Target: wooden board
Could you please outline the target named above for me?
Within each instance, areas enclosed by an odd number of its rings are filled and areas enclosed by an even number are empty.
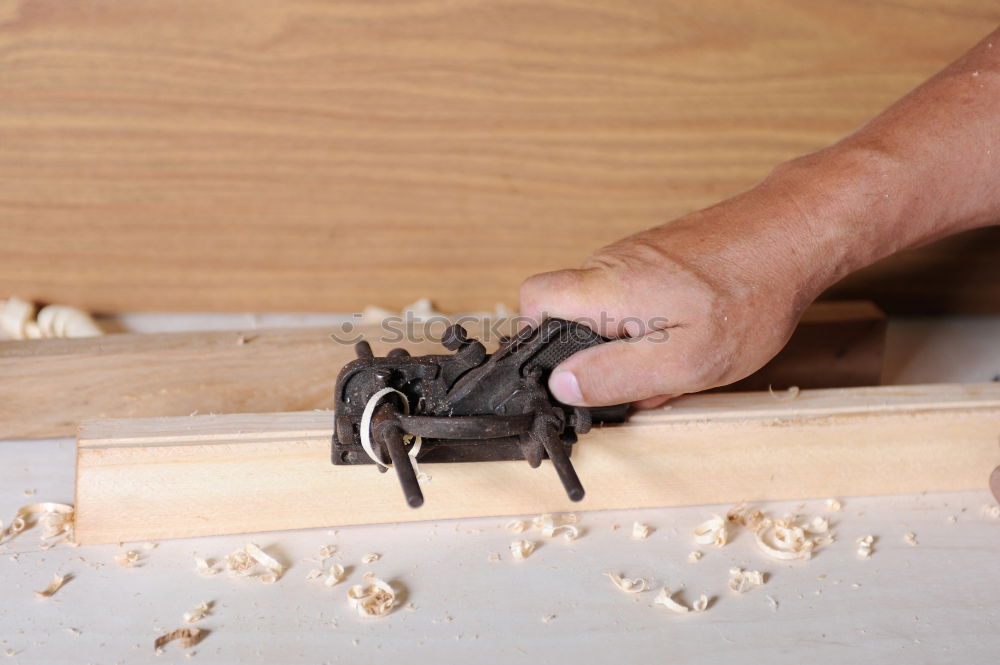
[[[803,391],[796,400],[783,402],[766,393],[706,394],[681,398],[670,408],[636,414],[626,425],[593,430],[577,445],[572,458],[588,494],[580,505],[568,501],[548,461],[533,471],[524,461],[423,466],[433,479],[423,487],[427,503],[416,511],[406,506],[393,473],[379,474],[373,466],[335,467],[329,463],[332,412],[243,415],[89,422],[82,425],[78,441],[76,505],[76,534],[84,544],[271,530],[560,511],[614,509],[813,497],[984,489],[990,471],[1000,460],[1000,383]]]
[[[850,3],[780,0],[764,5],[731,0],[693,5],[685,0],[608,0],[604,2],[480,0],[406,2],[251,0],[92,1],[36,0],[0,5],[0,295],[74,304],[93,311],[353,311],[371,303],[396,308],[432,293],[446,310],[468,311],[515,303],[519,283],[533,272],[574,265],[598,246],[744,190],[783,160],[819,148],[848,133],[971,46],[1000,22],[1000,4],[975,0],[915,0]]]
[[[113,335],[102,338],[0,342],[0,439],[74,436],[79,422],[86,419],[185,415],[201,413],[292,411],[331,407],[334,380],[342,365],[355,357],[352,345],[332,341],[329,328]],[[738,389],[760,389],[772,386],[830,387],[879,384],[885,336],[885,316],[868,302],[821,303],[808,309],[788,346],[763,369],[738,384]],[[415,354],[443,352],[438,342],[447,322],[443,321],[414,328],[414,338],[403,345],[376,325],[357,329],[357,334],[371,341],[376,352],[383,355],[395,346],[403,346]],[[482,323],[468,325],[470,334],[495,349],[498,334],[510,332],[510,325],[502,325],[485,340],[482,334],[493,326]]]

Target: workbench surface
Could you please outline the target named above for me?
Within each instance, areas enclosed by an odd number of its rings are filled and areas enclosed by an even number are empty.
[[[575,662],[778,663],[995,662],[1000,644],[1000,521],[983,508],[996,505],[985,488],[989,468],[983,470],[983,491],[867,498],[842,497],[842,511],[828,512],[824,497],[761,506],[779,516],[787,512],[828,516],[837,539],[809,561],[779,562],[759,553],[749,532],[737,532],[724,548],[694,545],[691,530],[714,512],[724,513],[730,506],[578,513],[583,533],[576,541],[507,532],[502,518],[286,532],[162,542],[150,550],[141,543],[41,550],[36,529],[24,532],[0,550],[0,663],[110,663],[177,662],[388,663],[457,662],[554,663]],[[886,377],[893,383],[988,380],[1000,372],[1000,317],[973,320],[891,322]],[[19,505],[40,501],[72,502],[74,443],[70,440],[0,442],[0,518],[9,523]],[[204,578],[195,571],[195,555],[217,560],[252,540],[288,566],[283,578],[271,585],[224,574]],[[401,607],[382,619],[360,619],[347,604],[346,592],[368,569],[402,589]],[[156,656],[152,640],[185,624],[181,616],[204,600],[215,605],[198,626],[210,632],[190,651],[171,644]],[[347,581],[331,588],[306,579],[321,546],[336,546],[334,560],[348,568]],[[652,603],[663,584],[679,590],[686,603],[703,593],[712,599],[706,612],[680,615]],[[766,572],[767,583],[742,595],[727,590],[728,569],[734,565]],[[633,595],[620,592],[603,573],[610,571],[651,580],[653,590]],[[542,544],[526,561],[512,561],[507,544],[523,536]],[[52,598],[42,599],[31,591],[45,588],[54,573],[73,576]],[[114,554],[131,549],[141,553],[140,565],[129,570],[115,565]],[[857,556],[855,540],[868,533],[877,537],[870,561]],[[631,539],[632,523],[645,522],[656,529],[647,540]],[[395,479],[373,473],[373,482],[386,483],[386,500],[397,500]],[[382,555],[379,561],[363,565],[361,558],[371,551]],[[687,558],[695,548],[705,554],[697,563]],[[906,543],[906,533],[915,533],[916,545]]]

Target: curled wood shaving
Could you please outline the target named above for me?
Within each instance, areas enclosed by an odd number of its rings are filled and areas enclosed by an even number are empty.
[[[68,576],[63,576],[55,573],[51,582],[44,590],[34,592],[38,597],[45,598],[51,597],[53,595],[63,586],[68,579]]]
[[[527,522],[523,520],[510,520],[505,526],[506,530],[512,533],[519,533],[524,532],[527,527]]]
[[[634,522],[631,537],[634,539],[647,539],[654,529],[650,525],[638,522]]]
[[[154,649],[158,652],[166,645],[172,641],[178,640],[180,647],[186,649],[194,646],[202,639],[204,631],[196,627],[189,627],[179,629],[156,638],[154,642]]]
[[[696,550],[691,552],[688,556],[689,561],[695,562],[701,559],[704,554],[700,551]]]
[[[347,593],[350,606],[356,610],[361,617],[380,617],[390,613],[396,601],[396,593],[391,586],[371,573],[365,573],[364,578],[366,585],[355,585],[350,587]]]
[[[0,302],[0,328],[8,338],[15,340],[60,337],[86,337],[104,334],[89,314],[79,309],[63,305],[48,305],[35,314],[35,305],[16,298],[11,298],[4,302]]]
[[[915,534],[911,532],[904,534],[904,542],[911,546],[917,546],[918,544],[917,539]]]
[[[4,529],[0,521],[0,543],[8,542],[21,533],[32,528],[37,524],[42,527],[41,540],[60,539],[54,542],[72,541],[74,513],[73,505],[48,502],[43,502],[22,506],[16,513],[9,528]]]
[[[614,572],[610,571],[605,573],[611,580],[616,587],[625,592],[630,593],[639,593],[645,591],[649,588],[647,579],[641,578],[632,579],[623,577]]]
[[[220,569],[214,567],[214,561],[199,557],[195,557],[196,569],[199,574],[206,576],[214,575],[220,572]]]
[[[140,561],[140,555],[138,551],[132,550],[129,551],[116,553],[114,557],[115,562],[121,567],[126,568],[134,568]]]
[[[235,551],[226,557],[226,569],[232,574],[249,577],[268,584],[276,582],[283,574],[284,568],[279,562],[265,552],[254,543],[248,543],[242,548]],[[258,564],[268,571],[266,573],[255,573]]]
[[[366,564],[370,564],[376,562],[380,559],[380,554],[372,552],[365,554],[362,558],[362,562]]]
[[[542,514],[534,519],[532,524],[535,529],[540,531],[542,536],[550,538],[562,533],[566,540],[574,540],[578,538],[580,534],[579,528],[575,526],[576,518],[574,514],[565,515]]]
[[[213,604],[209,602],[201,602],[193,609],[183,614],[183,620],[189,624],[202,620],[210,611]]]
[[[333,545],[325,545],[320,548],[318,555],[321,562],[332,557],[336,552],[337,548]]]
[[[739,593],[744,593],[755,587],[764,585],[764,574],[759,571],[747,570],[737,567],[729,569],[729,575],[728,586],[730,590]]]
[[[857,555],[866,559],[870,559],[874,550],[873,551],[873,546],[875,539],[874,535],[868,534],[857,539]]]
[[[307,575],[307,579],[312,580],[322,578],[323,584],[328,587],[334,586],[343,580],[345,576],[345,568],[341,565],[337,563],[333,563],[327,570],[319,569],[314,569]]]
[[[728,541],[728,533],[725,521],[720,515],[713,515],[712,518],[698,525],[694,530],[694,539],[696,543],[706,545],[713,545],[717,547],[723,547]]]
[[[514,559],[521,560],[528,558],[535,550],[537,546],[535,542],[522,539],[511,543],[509,547],[510,550]]]
[[[774,391],[770,384],[768,387],[768,391],[771,397],[777,401],[782,402],[788,402],[797,398],[800,392],[799,386],[792,386],[790,387],[780,395]]]
[[[994,504],[983,504],[981,511],[983,515],[996,519],[1000,518],[1000,505]]]
[[[838,500],[834,498],[830,498],[826,500],[826,509],[832,512],[836,512],[840,511],[842,507],[842,503]]]
[[[755,539],[759,549],[773,558],[781,560],[808,559],[812,557],[813,542],[806,538],[803,529],[784,523],[780,523],[767,519],[755,533]]]
[[[674,592],[672,592],[669,586],[664,586],[654,600],[654,604],[659,604],[676,613],[701,612],[708,608],[708,600],[707,596],[703,594],[689,607],[684,605],[673,599]]]

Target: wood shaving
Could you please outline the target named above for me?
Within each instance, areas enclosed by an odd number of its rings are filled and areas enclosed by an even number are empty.
[[[795,523],[794,518],[787,518],[780,520],[765,519],[755,533],[755,541],[760,550],[773,558],[781,560],[807,560],[811,558],[817,543],[814,539],[808,537],[808,532],[801,526]]]
[[[689,607],[684,605],[673,599],[674,592],[668,586],[664,586],[654,600],[654,604],[659,604],[676,613],[703,612],[708,607],[708,599],[706,595],[700,595],[698,599]]]
[[[729,589],[737,593],[745,593],[754,587],[762,586],[765,583],[764,574],[759,571],[747,570],[737,567],[729,569],[729,576],[728,585]]]
[[[154,642],[154,649],[159,653],[163,647],[172,641],[178,640],[181,648],[187,649],[193,647],[202,639],[204,631],[196,627],[189,627],[179,629],[156,638]]]
[[[279,562],[265,552],[254,543],[248,543],[242,548],[235,551],[226,557],[226,569],[231,574],[249,577],[268,584],[276,582],[283,574],[284,568]],[[254,572],[258,565],[264,568],[268,572],[264,573]]]
[[[332,557],[336,552],[337,549],[336,546],[330,545],[326,545],[321,547],[318,553],[319,559],[321,562]]]
[[[132,568],[137,566],[141,561],[139,552],[134,550],[116,553],[114,557],[115,562],[121,567],[126,568]]]
[[[55,573],[51,582],[45,589],[40,591],[36,590],[34,593],[41,598],[48,598],[55,594],[65,583],[69,579],[68,576],[63,576]]]
[[[204,558],[199,557],[195,557],[196,569],[199,574],[206,576],[214,575],[220,572],[220,569],[214,567],[214,562]]]
[[[765,596],[772,611],[776,612],[779,606],[779,601],[775,597],[771,596]]]
[[[623,577],[614,572],[609,571],[605,573],[611,580],[616,587],[627,593],[638,593],[646,591],[649,587],[648,581],[643,578],[632,579]]]
[[[994,504],[984,504],[981,511],[983,515],[996,519],[1000,518],[1000,505]]]
[[[486,559],[490,562],[498,562],[502,559],[499,553],[490,553]]]
[[[537,546],[535,542],[521,539],[513,542],[508,546],[514,559],[521,560],[528,558],[535,550]]]
[[[365,618],[386,616],[392,609],[396,600],[396,593],[390,585],[369,572],[364,575],[365,585],[355,585],[350,587],[347,593],[350,606],[361,616]]]
[[[71,542],[73,533],[74,508],[72,505],[48,502],[43,502],[23,506],[18,509],[9,527],[5,529],[0,521],[0,543],[9,542],[19,534],[37,525],[41,525],[42,529],[40,539],[45,540],[59,539],[53,542]]]
[[[527,527],[527,522],[523,520],[510,520],[505,526],[506,530],[512,533],[520,533],[524,531]]]
[[[201,602],[193,609],[183,614],[183,619],[186,623],[191,624],[201,620],[210,612],[212,605],[210,602]]]
[[[691,552],[688,556],[688,560],[692,562],[696,562],[702,558],[704,554],[700,551],[696,550]]]
[[[333,563],[327,570],[319,569],[313,569],[307,576],[308,580],[322,579],[323,584],[328,587],[334,586],[345,579],[346,572],[344,567],[337,563]]]
[[[147,550],[151,550],[156,549],[159,545],[158,543],[152,542],[146,542],[144,543],[143,544],[143,548]]]
[[[873,546],[875,539],[874,535],[868,534],[857,539],[857,555],[865,559],[870,559],[874,550],[873,551]]]
[[[580,529],[575,525],[576,517],[574,514],[565,515],[542,514],[534,519],[532,523],[533,528],[540,531],[542,536],[551,538],[562,533],[566,540],[572,541],[578,538],[580,534]]]
[[[800,390],[798,386],[792,386],[782,393],[780,395],[774,391],[770,384],[768,387],[768,391],[771,397],[777,401],[782,402],[787,402],[792,401],[798,397]]]
[[[915,534],[911,532],[904,534],[904,542],[911,546],[917,546],[918,544],[917,539]]]
[[[547,624],[548,623],[549,623],[557,617],[553,614],[549,614],[542,617],[542,622]]]
[[[838,500],[834,498],[829,498],[831,499],[827,499],[825,504],[827,510],[832,512],[836,512],[840,511],[842,507],[842,503]]]
[[[650,525],[638,522],[633,523],[633,525],[631,537],[638,540],[647,539],[654,529]]]
[[[362,558],[362,562],[366,564],[370,564],[378,561],[381,557],[381,555],[377,553],[372,552],[365,554]]]
[[[61,338],[101,336],[103,332],[89,314],[79,309],[63,305],[48,305],[35,314],[35,305],[17,298],[11,298],[0,304],[0,330],[10,339],[16,340],[61,337]]]
[[[807,522],[802,522],[801,518],[793,515],[780,519],[772,519],[756,508],[750,508],[741,503],[727,513],[727,518],[753,531],[758,548],[770,557],[781,560],[810,559],[816,548],[833,542],[833,537],[829,533],[829,521],[824,517],[815,517]]]
[[[746,506],[744,503],[740,503],[727,513],[727,519],[753,531],[756,531],[765,518],[764,513],[759,509]]]
[[[713,515],[712,518],[698,525],[694,530],[694,539],[697,544],[709,545],[713,545],[717,547],[723,547],[728,541],[728,533],[725,521],[720,515]]]

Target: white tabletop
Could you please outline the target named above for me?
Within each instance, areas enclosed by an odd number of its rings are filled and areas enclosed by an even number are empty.
[[[809,561],[777,562],[758,551],[749,532],[738,532],[724,548],[694,545],[691,530],[713,512],[725,512],[729,506],[579,513],[583,535],[573,542],[505,531],[505,520],[489,519],[285,532],[162,542],[147,551],[140,542],[124,545],[141,553],[141,566],[125,570],[114,563],[117,546],[39,548],[38,529],[24,532],[0,550],[0,663],[133,663],[196,662],[368,663],[479,662],[490,663],[724,662],[781,663],[994,663],[1000,650],[1000,522],[982,509],[995,504],[984,487],[989,469],[984,469],[983,491],[870,498],[844,498],[841,512],[827,512],[823,498],[762,506],[778,517],[787,512],[829,516],[837,539]],[[989,379],[1000,372],[1000,318],[948,321],[949,333],[924,321],[892,323],[886,376],[897,383]],[[40,501],[72,502],[74,445],[71,440],[0,442],[0,518],[9,523],[19,505]],[[204,578],[195,571],[194,555],[217,560],[251,540],[289,566],[281,580],[271,585],[224,574]],[[369,569],[402,590],[401,607],[381,619],[360,619],[348,605],[345,591]],[[184,625],[182,615],[204,600],[215,604],[210,615],[196,625],[209,633],[191,650],[168,644],[161,656],[154,653],[154,638]],[[336,545],[335,560],[348,568],[348,580],[331,588],[306,579],[320,546]],[[680,615],[652,603],[664,584],[682,590],[679,598],[689,602],[703,592],[713,599],[705,613]],[[734,565],[767,572],[767,583],[742,595],[727,590],[728,569]],[[609,571],[650,579],[654,590],[632,595],[620,592],[603,573]],[[526,561],[512,561],[507,544],[523,535],[542,544]],[[868,561],[857,556],[855,540],[866,533],[876,536],[875,553]],[[56,573],[73,576],[51,599],[36,597]],[[646,541],[630,538],[633,521],[646,522],[656,529]],[[370,551],[383,556],[368,566],[360,559]],[[705,554],[697,563],[687,558],[694,548]],[[907,533],[916,534],[916,546],[904,541]]]

